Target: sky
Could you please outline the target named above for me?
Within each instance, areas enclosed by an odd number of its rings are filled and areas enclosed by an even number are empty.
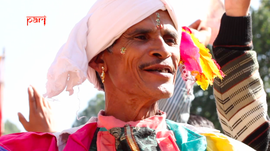
[[[20,112],[28,119],[28,98],[27,87],[32,84],[43,95],[46,91],[46,74],[57,52],[66,41],[70,32],[77,22],[85,16],[95,0],[21,0],[0,0],[0,53],[5,48],[4,81],[3,104],[3,121],[9,120],[13,123],[17,125],[20,130],[25,131],[23,127],[18,120],[17,113]],[[87,105],[88,101],[98,93],[103,93],[93,88],[95,87],[86,80],[83,84],[75,88],[74,95],[70,96],[65,92],[52,99],[48,99],[52,105],[55,118],[58,124],[56,129],[61,130],[70,128],[77,116],[77,112],[81,112]],[[183,12],[192,12],[194,13],[182,13],[181,24],[188,25],[197,19],[202,18],[204,13],[202,0],[177,0],[177,4],[184,1],[184,5],[179,6],[178,11]],[[46,26],[42,23],[30,23],[27,27],[27,20],[26,16],[43,16],[46,15]],[[252,7],[259,7],[259,0],[252,0]],[[198,11],[195,15],[194,10]],[[193,6],[194,3],[198,5]]]

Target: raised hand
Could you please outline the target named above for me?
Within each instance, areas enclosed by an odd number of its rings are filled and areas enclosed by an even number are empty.
[[[52,112],[51,107],[48,101],[47,101],[38,93],[34,87],[30,86],[28,87],[29,105],[29,122],[26,120],[24,116],[20,113],[18,113],[19,120],[24,127],[26,131],[39,132],[55,132],[55,123],[52,116]]]
[[[192,31],[193,33],[196,37],[197,38],[198,38],[200,42],[204,44],[206,47],[209,44],[211,36],[211,28],[209,27],[202,26],[201,22],[202,24],[202,21],[200,20],[198,20],[196,21],[189,26],[189,27]]]

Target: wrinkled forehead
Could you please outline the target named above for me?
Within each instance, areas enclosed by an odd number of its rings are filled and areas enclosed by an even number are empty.
[[[165,11],[159,10],[158,10],[144,19],[138,23],[134,25],[127,29],[124,33],[128,31],[132,31],[139,27],[142,28],[155,28],[157,30],[161,30],[165,28],[167,29],[174,30],[176,32],[178,32],[176,27],[169,14],[165,9]]]
[[[167,35],[168,34],[173,36],[177,42],[178,43],[180,39],[179,38],[181,37],[174,24],[170,16],[167,11],[158,10],[144,19],[138,23],[134,25],[129,28],[123,33],[121,37],[124,36],[128,36],[126,37],[133,36],[139,34],[144,34],[155,33],[160,32]]]

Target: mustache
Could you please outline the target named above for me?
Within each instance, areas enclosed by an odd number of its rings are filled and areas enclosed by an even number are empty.
[[[157,64],[168,65],[172,67],[174,73],[176,69],[176,68],[174,64],[173,65],[172,61],[166,60],[154,60],[154,61],[146,63],[144,63],[140,65],[139,66],[140,69],[143,69],[149,66],[156,65]]]

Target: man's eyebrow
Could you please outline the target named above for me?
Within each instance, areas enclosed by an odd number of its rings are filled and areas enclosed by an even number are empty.
[[[146,28],[135,28],[137,29],[133,30],[127,34],[127,35],[131,36],[137,34],[145,34],[150,33],[155,31],[152,29],[147,28],[149,29]]]
[[[164,30],[164,34],[167,35],[173,36],[174,38],[179,39],[179,33],[175,31],[171,30],[167,29],[169,30]]]
[[[136,34],[145,34],[154,32],[154,29],[146,28],[137,28],[131,31],[132,32],[127,33],[128,36],[132,36]],[[165,35],[169,35],[177,39],[179,38],[179,33],[173,30],[169,29],[165,29],[164,32]]]

